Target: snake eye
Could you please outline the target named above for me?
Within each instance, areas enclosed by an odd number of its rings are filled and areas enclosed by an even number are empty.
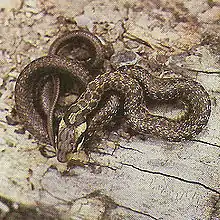
[[[75,152],[77,149],[77,147],[76,143],[71,142],[70,144],[71,148],[71,152]]]

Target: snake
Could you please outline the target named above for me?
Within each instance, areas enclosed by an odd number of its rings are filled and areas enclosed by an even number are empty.
[[[193,80],[186,78],[159,78],[154,76],[141,66],[135,66],[129,65],[121,67],[115,71],[99,72],[107,55],[100,41],[90,33],[85,31],[75,31],[69,34],[65,35],[58,38],[52,43],[47,56],[39,58],[33,61],[26,66],[18,77],[15,88],[15,106],[19,117],[27,130],[34,135],[37,139],[54,147],[56,151],[58,161],[65,162],[71,158],[71,154],[76,151],[85,144],[87,138],[92,135],[95,130],[109,122],[116,113],[119,107],[119,103],[123,103],[124,118],[131,129],[138,133],[145,134],[149,134],[160,137],[169,141],[181,141],[190,139],[201,132],[208,122],[211,110],[211,102],[208,94],[201,84]],[[62,117],[56,132],[54,128],[54,113],[62,88],[66,87],[64,78],[76,81],[81,89],[81,94],[75,103],[69,106]],[[152,114],[147,107],[146,102],[148,99],[155,101],[162,101],[179,100],[184,103],[185,113],[174,119]],[[89,57],[83,54],[78,57],[68,57],[65,53],[65,49],[68,45],[77,44],[81,39],[92,54]]]
[[[209,95],[201,84],[190,79],[182,78],[158,78],[154,76],[141,66],[124,66],[113,72],[108,72],[98,76],[92,81],[88,85],[77,101],[70,106],[65,115],[60,122],[57,143],[57,157],[60,162],[66,162],[71,157],[71,153],[75,151],[83,145],[88,126],[87,117],[96,108],[104,93],[112,90],[117,91],[124,103],[123,110],[126,121],[131,128],[138,133],[149,134],[160,137],[169,141],[175,141],[177,142],[190,139],[194,136],[200,133],[207,123],[211,112],[211,105]],[[152,114],[145,104],[144,97],[150,98],[154,100],[162,101],[167,100],[181,100],[184,104],[186,110],[185,114],[173,119]]]

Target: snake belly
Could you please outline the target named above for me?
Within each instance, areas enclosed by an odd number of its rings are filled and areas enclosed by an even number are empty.
[[[68,153],[75,150],[77,146],[75,146],[82,143],[84,134],[86,131],[86,118],[89,113],[95,109],[105,92],[112,90],[117,91],[124,100],[124,112],[127,122],[133,130],[139,133],[156,135],[170,141],[180,141],[192,138],[192,137],[200,132],[207,123],[210,115],[210,100],[208,94],[205,90],[199,83],[189,79],[175,78],[166,78],[162,79],[154,77],[141,67],[137,66],[125,66],[114,72],[106,73],[98,76],[92,81],[88,85],[85,91],[78,99],[68,110],[59,128],[58,137],[58,160],[62,162],[66,162]],[[183,116],[173,119],[151,114],[144,102],[144,93],[147,96],[155,100],[161,100],[180,99],[187,107],[187,111]]]

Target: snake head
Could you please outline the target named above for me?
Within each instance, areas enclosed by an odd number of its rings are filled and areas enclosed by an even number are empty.
[[[79,149],[83,143],[86,129],[87,128],[87,124],[88,123],[84,122],[77,126],[75,125],[66,125],[63,119],[62,119],[60,123],[59,128],[57,142],[57,157],[58,161],[63,163],[66,162],[71,159],[71,155]]]

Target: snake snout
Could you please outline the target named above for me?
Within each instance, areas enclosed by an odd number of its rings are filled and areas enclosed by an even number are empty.
[[[62,163],[64,163],[68,161],[68,157],[66,153],[66,152],[59,150],[58,149],[57,156],[57,160]]]
[[[70,158],[68,158],[70,154],[74,152],[76,150],[77,146],[75,138],[75,133],[73,129],[69,127],[65,127],[58,133],[57,146],[57,157],[58,161],[63,162],[69,161],[67,160]]]

